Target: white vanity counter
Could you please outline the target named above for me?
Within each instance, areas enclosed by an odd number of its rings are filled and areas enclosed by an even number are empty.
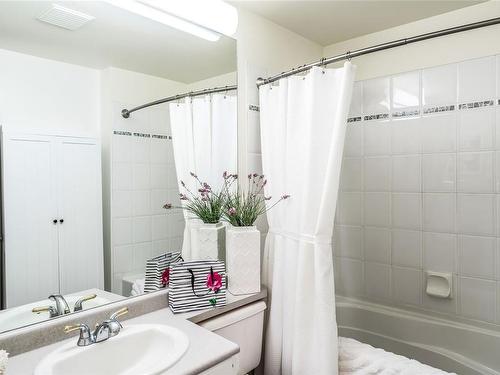
[[[165,374],[199,374],[210,369],[210,374],[230,374],[233,367],[236,374],[239,346],[213,333],[190,322],[183,317],[176,316],[167,308],[130,319],[123,322],[124,331],[129,326],[135,324],[165,324],[179,329],[189,337],[189,346],[187,351],[176,364],[165,372]],[[50,353],[62,345],[72,341],[76,347],[77,337],[73,336],[69,339],[62,341],[10,358],[7,368],[7,375],[23,375],[33,374],[34,370],[40,361]],[[92,371],[92,364],[89,362],[89,374],[99,375]],[[108,339],[108,345],[112,343],[115,338]],[[101,345],[97,343],[92,345]],[[217,365],[226,367],[218,367]]]

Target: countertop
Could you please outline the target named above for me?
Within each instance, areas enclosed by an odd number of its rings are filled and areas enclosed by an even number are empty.
[[[165,374],[174,375],[178,375],[197,374],[208,369],[238,353],[240,348],[235,344],[181,317],[175,316],[171,313],[170,309],[166,308],[131,319],[123,322],[124,331],[129,325],[146,323],[153,324],[165,324],[179,329],[188,335],[190,341],[188,350],[175,365],[166,371]],[[39,362],[48,354],[60,346],[68,342],[72,342],[76,345],[77,337],[72,337],[69,339],[59,342],[10,358],[8,362],[7,371],[7,375],[24,375],[33,374],[34,370]],[[89,374],[92,373],[92,364],[89,362]]]
[[[247,304],[267,298],[267,290],[263,287],[260,293],[236,296],[227,292],[227,303],[224,307],[190,312],[179,314],[173,314],[169,308],[164,308],[122,321],[125,330],[128,325],[145,323],[154,324],[164,324],[178,328],[188,335],[190,342],[188,350],[180,360],[164,374],[197,374],[212,367],[238,353],[240,348],[235,344],[195,324],[230,311]],[[16,375],[33,374],[34,369],[43,357],[64,343],[73,341],[76,347],[77,336],[72,336],[71,338],[38,348],[25,353],[14,356],[8,360],[7,375]],[[131,306],[134,299],[128,301]],[[123,299],[119,305],[127,302]]]

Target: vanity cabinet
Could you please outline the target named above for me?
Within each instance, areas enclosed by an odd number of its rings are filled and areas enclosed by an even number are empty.
[[[100,144],[96,139],[78,137],[10,132],[3,129],[2,134],[2,199],[4,282],[4,307],[12,307],[47,298],[51,294],[67,294],[91,288],[103,288],[102,198]]]

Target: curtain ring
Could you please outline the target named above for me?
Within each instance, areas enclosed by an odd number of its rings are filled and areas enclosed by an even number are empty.
[[[351,57],[350,54],[351,56],[351,51],[347,51],[346,56],[347,56],[347,60],[350,61],[351,61]]]

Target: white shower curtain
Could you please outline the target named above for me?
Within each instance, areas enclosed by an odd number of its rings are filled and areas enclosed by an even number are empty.
[[[236,173],[237,167],[237,99],[235,95],[214,94],[192,98],[188,97],[181,102],[170,104],[170,117],[175,165],[180,192],[185,193],[180,181],[184,182],[187,188],[196,193],[199,187],[189,172],[196,173],[202,181],[208,183],[215,190],[221,186],[223,172]],[[191,242],[190,229],[187,221],[184,233],[183,247],[182,251],[184,259],[191,259]],[[189,215],[184,211],[185,220],[189,219]]]
[[[263,169],[268,181],[265,193],[276,198],[285,193],[290,194],[291,198],[281,203],[268,212],[269,232],[266,240],[264,262],[264,278],[270,292],[270,303],[265,346],[265,374],[333,375],[338,373],[337,327],[336,323],[334,282],[331,244],[346,126],[346,120],[351,97],[355,68],[349,61],[340,69],[313,68],[305,77],[294,76],[280,80],[278,86],[265,85],[260,88],[260,110]]]

